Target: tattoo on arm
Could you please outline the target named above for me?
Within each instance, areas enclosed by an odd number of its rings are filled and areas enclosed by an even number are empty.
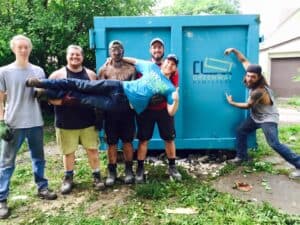
[[[258,103],[263,97],[265,93],[265,92],[260,91],[256,91],[251,94],[251,99],[254,104]]]

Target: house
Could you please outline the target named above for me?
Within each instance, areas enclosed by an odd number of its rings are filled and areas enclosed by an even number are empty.
[[[300,9],[300,8],[294,10],[280,23],[276,29],[260,46],[260,64],[263,68],[264,74],[269,82],[271,87],[275,93],[275,97],[285,97],[300,96],[300,82],[293,81],[293,77],[300,74]]]

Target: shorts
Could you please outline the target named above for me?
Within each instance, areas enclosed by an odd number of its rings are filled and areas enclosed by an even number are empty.
[[[137,138],[142,141],[149,140],[152,138],[154,129],[155,123],[157,123],[161,139],[165,140],[166,141],[170,141],[175,139],[176,135],[174,123],[174,117],[169,115],[167,111],[167,109],[159,110],[154,110],[146,109],[146,110],[141,113],[142,114],[137,115],[137,128],[138,126]]]
[[[93,125],[89,127],[81,129],[68,129],[56,128],[56,138],[59,148],[63,155],[66,155],[74,152],[78,149],[78,145],[82,145],[85,149],[98,149],[99,141],[98,136],[98,132]]]
[[[108,145],[112,145],[117,144],[119,139],[124,143],[132,142],[134,138],[135,134],[135,114],[134,110],[130,109],[129,110],[121,112],[105,112],[104,129],[106,134],[107,140],[106,138],[107,142]]]

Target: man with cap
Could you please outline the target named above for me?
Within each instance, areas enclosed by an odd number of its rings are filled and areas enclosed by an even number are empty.
[[[125,172],[124,183],[127,184],[133,183],[134,179],[134,176],[132,168],[133,164],[133,147],[132,143],[135,133],[135,115],[134,111],[129,107],[128,110],[121,113],[117,112],[105,112],[104,128],[106,135],[106,141],[108,145],[108,175],[104,185],[108,186],[112,186],[115,182],[117,177],[117,149],[118,139],[122,140],[123,147],[123,152],[125,163]],[[98,79],[111,79],[116,80],[127,81],[134,80],[136,75],[136,71],[133,65],[123,61],[122,59],[124,55],[124,47],[122,43],[118,40],[114,40],[109,43],[109,55],[111,58],[111,64],[104,64],[100,69],[98,75]]]
[[[296,170],[290,174],[290,178],[300,178],[300,156],[296,154],[285,145],[280,143],[278,137],[278,128],[279,114],[275,104],[274,97],[270,88],[262,74],[262,70],[260,66],[255,64],[250,64],[250,63],[241,52],[234,48],[229,48],[225,50],[225,54],[228,55],[233,52],[246,70],[246,74],[244,78],[244,83],[250,91],[249,92],[249,97],[248,101],[244,103],[236,102],[233,99],[231,95],[226,94],[227,101],[231,105],[243,109],[250,109],[250,117],[245,120],[237,129],[237,156],[228,162],[230,163],[238,165],[245,161],[248,161],[247,146],[247,136],[257,129],[262,128],[264,134],[269,145],[288,162],[296,167]]]
[[[174,140],[176,135],[175,130],[174,121],[174,117],[169,115],[167,111],[167,105],[166,100],[163,96],[158,94],[153,96],[146,110],[137,116],[137,123],[138,131],[137,135],[139,142],[137,154],[137,158],[138,164],[136,174],[136,182],[140,183],[144,182],[144,161],[146,157],[147,153],[148,143],[152,137],[155,125],[156,124],[158,125],[160,137],[164,140],[165,145],[165,149],[169,164],[169,168],[168,171],[171,178],[177,180],[181,180],[181,175],[178,171],[176,167],[175,161],[176,155],[176,149]],[[150,43],[150,47],[151,61],[160,66],[161,66],[163,62],[164,52],[164,43],[162,39],[158,38],[153,38]],[[169,78],[173,85],[177,87],[178,85],[178,71],[176,70]],[[169,58],[173,55],[170,55],[166,58]]]

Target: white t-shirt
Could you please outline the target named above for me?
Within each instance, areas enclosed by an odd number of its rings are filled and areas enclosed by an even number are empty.
[[[40,106],[36,98],[34,98],[34,92],[33,88],[25,86],[26,78],[32,77],[45,78],[44,70],[40,67],[30,64],[29,64],[27,68],[22,68],[18,67],[15,63],[9,64],[0,68],[0,91],[6,92],[6,101],[5,108],[4,119],[7,124],[13,128],[29,128],[39,126],[43,126],[43,120],[41,112]]]

